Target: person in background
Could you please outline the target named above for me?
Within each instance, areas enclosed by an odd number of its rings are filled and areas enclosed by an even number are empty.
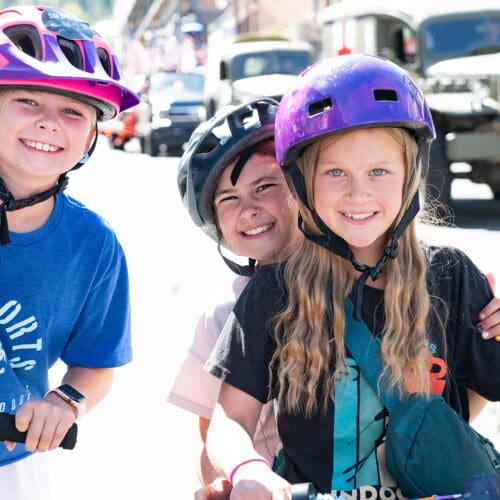
[[[0,499],[5,500],[47,500],[50,496],[50,482],[43,452],[57,448],[69,428],[104,397],[111,388],[114,368],[131,361],[129,294],[127,265],[122,249],[112,229],[102,218],[63,192],[68,182],[68,172],[81,167],[92,153],[97,137],[97,123],[139,103],[137,96],[122,84],[117,60],[109,45],[83,21],[66,11],[51,7],[15,6],[0,12],[0,169],[0,296],[0,413],[14,414],[17,431],[26,432],[25,444],[4,441],[0,448]],[[58,387],[49,387],[48,369],[61,359],[68,367]]]

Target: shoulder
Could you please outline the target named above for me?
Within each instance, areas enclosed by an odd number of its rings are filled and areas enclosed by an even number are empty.
[[[252,314],[260,315],[266,317],[276,313],[283,309],[287,299],[287,295],[284,277],[284,271],[286,263],[268,265],[261,267],[251,279],[239,298],[235,307],[235,313],[237,314],[245,309],[247,315]]]
[[[470,258],[461,250],[455,247],[443,246],[424,246],[424,252],[426,256],[430,275],[436,279],[465,278],[472,276],[480,276],[484,277],[483,274]]]
[[[451,314],[466,315],[466,311],[471,311],[472,317],[476,318],[479,312],[494,296],[485,275],[462,250],[452,247],[444,247],[430,246],[424,248],[428,263],[428,286],[431,294],[447,301]]]
[[[63,204],[62,217],[62,222],[64,230],[68,237],[78,241],[82,246],[86,243],[94,247],[106,247],[113,249],[120,247],[120,245],[113,229],[106,219],[96,212],[92,210],[79,201],[64,193],[58,196],[57,202]]]
[[[213,321],[215,325],[222,327],[233,308],[237,300],[249,282],[250,278],[242,276],[236,276],[233,280],[223,284],[214,290],[204,301],[201,308],[201,317],[205,322],[209,321]]]
[[[449,246],[431,245],[423,245],[424,252],[430,266],[437,269],[450,266],[458,265],[468,260],[467,255],[461,250],[457,248]]]
[[[101,231],[113,233],[113,231],[110,225],[105,218],[76,199],[64,193],[58,196],[58,202],[63,203],[64,217],[69,220],[79,220],[80,225],[84,224]]]
[[[430,246],[423,246],[426,257],[430,273],[436,277],[448,278],[461,276],[466,277],[476,275],[484,278],[484,275],[466,253],[457,248],[449,246]]]

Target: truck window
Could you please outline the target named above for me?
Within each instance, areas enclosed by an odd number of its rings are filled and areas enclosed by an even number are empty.
[[[455,19],[432,23],[428,25],[425,34],[426,47],[429,52],[438,56],[447,56],[451,54],[455,56],[463,55],[461,56],[500,51],[500,17],[491,17],[491,20],[484,17],[475,17],[466,19]]]
[[[234,57],[232,64],[232,77],[233,81],[243,78],[255,76],[273,74],[277,73],[282,74],[298,74],[311,64],[311,56],[309,52],[303,51],[294,51],[281,50],[277,51],[270,51],[258,53],[252,53],[241,55]]]

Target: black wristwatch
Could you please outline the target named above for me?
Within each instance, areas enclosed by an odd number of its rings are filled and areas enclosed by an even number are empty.
[[[52,392],[57,394],[61,398],[77,410],[77,419],[81,417],[85,414],[86,408],[86,397],[72,386],[68,384],[64,384],[60,386],[49,391],[47,394]]]

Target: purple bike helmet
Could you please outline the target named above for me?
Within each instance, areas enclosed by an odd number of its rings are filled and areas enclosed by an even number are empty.
[[[135,105],[139,102],[138,96],[122,84],[118,62],[109,44],[90,28],[88,24],[71,13],[57,8],[38,6],[18,6],[0,11],[0,87],[28,88],[52,92],[73,97],[92,105],[98,110],[98,120],[108,120],[118,113]]]
[[[356,54],[335,57],[318,62],[301,73],[287,93],[282,99],[277,113],[275,135],[277,159],[282,166],[288,166],[311,141],[329,133],[360,127],[386,126],[407,128],[413,131],[420,143],[425,143],[428,147],[435,136],[434,127],[430,111],[421,92],[406,72],[393,63],[378,56]]]
[[[40,6],[17,6],[0,11],[0,90],[9,88],[39,90],[72,97],[95,107],[98,121],[110,119],[120,112],[138,104],[139,100],[137,95],[122,84],[117,60],[110,46],[82,20],[70,13],[56,8]],[[0,246],[10,242],[6,211],[13,211],[37,204],[61,192],[66,188],[68,181],[66,173],[60,176],[56,185],[42,192],[25,199],[15,199],[0,177],[0,198],[3,202],[0,206]],[[97,128],[94,141],[90,149],[72,169],[78,168],[83,165],[93,151],[97,140]]]
[[[277,113],[275,128],[275,143],[277,158],[290,182],[321,231],[320,235],[308,234],[299,218],[299,227],[309,240],[350,261],[361,274],[354,291],[354,316],[359,320],[363,286],[367,278],[377,279],[389,258],[396,258],[398,251],[398,239],[419,211],[418,192],[414,197],[399,223],[392,231],[389,244],[377,264],[372,267],[358,262],[354,257],[347,243],[328,228],[308,202],[304,179],[295,161],[307,145],[317,139],[332,133],[363,127],[400,127],[409,130],[416,139],[418,146],[417,162],[421,161],[425,168],[428,162],[430,143],[436,137],[430,110],[421,92],[406,72],[393,63],[378,56],[354,54],[338,56],[318,62],[301,73],[281,101]]]

